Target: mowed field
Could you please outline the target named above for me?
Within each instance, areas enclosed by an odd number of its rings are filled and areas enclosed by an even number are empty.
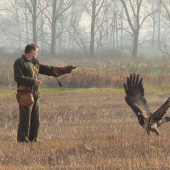
[[[139,170],[150,169],[155,170],[160,169],[162,170],[170,168],[170,123],[165,124],[160,127],[160,135],[159,137],[152,133],[149,137],[146,132],[138,123],[136,116],[130,108],[125,102],[124,98],[125,94],[123,89],[95,89],[84,89],[70,90],[58,92],[41,92],[40,104],[41,106],[41,124],[39,134],[39,143],[18,144],[16,141],[17,128],[18,124],[18,105],[15,98],[15,94],[0,95],[0,169],[4,169],[31,170],[35,169],[39,170],[56,169],[98,169],[131,170],[141,169]],[[154,111],[163,104],[170,94],[169,92],[161,94],[147,91],[145,94],[151,111]],[[167,116],[170,113],[170,109],[167,113]]]

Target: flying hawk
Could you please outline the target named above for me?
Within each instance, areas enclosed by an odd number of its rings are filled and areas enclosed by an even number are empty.
[[[138,119],[140,125],[145,128],[148,134],[150,134],[150,131],[155,132],[158,136],[159,134],[158,127],[162,124],[167,122],[170,121],[170,117],[163,117],[170,106],[170,96],[163,105],[157,110],[153,113],[150,112],[146,99],[144,97],[144,90],[142,82],[142,77],[139,81],[139,74],[130,74],[130,77],[127,77],[127,84],[124,83],[124,88],[126,93],[125,100],[135,113]]]

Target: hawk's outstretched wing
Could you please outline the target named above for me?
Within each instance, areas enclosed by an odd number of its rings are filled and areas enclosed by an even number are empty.
[[[166,112],[170,106],[170,98],[168,98],[164,104],[157,110],[151,115],[151,119],[153,122],[157,122],[162,119]]]
[[[142,77],[139,81],[139,74],[137,75],[133,74],[130,74],[130,77],[127,77],[127,81],[126,85],[124,82],[124,87],[126,94],[125,99],[127,103],[132,109],[135,113],[138,118],[140,124],[143,125],[143,117],[148,118],[150,117],[150,114],[149,107],[148,107],[146,99],[144,97],[144,90],[142,82]]]

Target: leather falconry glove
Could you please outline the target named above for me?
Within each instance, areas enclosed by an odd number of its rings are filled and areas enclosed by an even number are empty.
[[[59,76],[64,74],[71,73],[72,70],[76,68],[76,67],[72,65],[69,65],[64,67],[60,66],[54,66],[53,69],[54,74]],[[63,86],[60,82],[58,78],[59,77],[56,77],[61,88]]]
[[[67,65],[69,66],[63,66],[65,67],[59,66],[54,66],[54,74],[59,75],[70,73],[71,73],[72,70],[76,68],[76,67],[72,65]]]

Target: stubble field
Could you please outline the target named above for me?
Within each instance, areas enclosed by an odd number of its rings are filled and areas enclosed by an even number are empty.
[[[39,143],[18,144],[16,141],[17,128],[18,122],[18,105],[15,98],[15,94],[1,95],[0,98],[0,169],[23,169],[27,170],[34,169],[40,170],[55,169],[101,169],[128,170],[141,169],[139,170],[150,169],[154,170],[161,169],[169,169],[170,165],[170,123],[165,124],[160,127],[160,135],[159,137],[152,133],[149,137],[146,132],[138,123],[135,115],[125,102],[124,97],[125,95],[123,89],[95,89],[92,88],[83,90],[79,88],[77,91],[71,90],[60,92],[42,92],[40,100],[41,110],[41,124],[39,134]],[[149,91],[145,93],[151,111],[155,110],[163,104],[165,100],[169,97],[170,93],[168,92],[161,94]],[[167,114],[170,113],[170,109]]]

